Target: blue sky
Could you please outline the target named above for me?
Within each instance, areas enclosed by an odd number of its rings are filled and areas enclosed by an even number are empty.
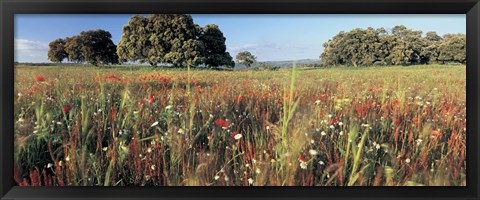
[[[356,28],[378,27],[390,28],[396,25],[404,25],[412,29],[421,30],[425,32],[434,31],[441,35],[448,33],[466,33],[466,20],[465,15],[355,15],[256,15],[238,14],[232,15],[196,14],[192,15],[194,22],[202,26],[213,23],[218,25],[227,39],[226,43],[227,49],[233,57],[240,51],[247,50],[256,55],[259,61],[275,61],[305,59],[317,59],[322,51],[322,44],[340,31],[346,31]],[[127,23],[131,15],[93,15],[89,14],[81,15],[39,14],[31,15],[22,14],[15,16],[15,60],[19,62],[47,62],[48,43],[58,38],[63,38],[78,34],[83,30],[102,29],[109,31],[112,35],[112,39],[116,44],[120,39],[123,25]]]

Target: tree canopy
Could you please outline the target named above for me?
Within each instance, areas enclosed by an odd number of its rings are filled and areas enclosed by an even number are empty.
[[[256,56],[255,56],[248,51],[241,51],[243,52],[239,52],[236,57],[236,61],[240,64],[244,65],[248,68],[254,63],[256,62]]]
[[[393,27],[389,33],[384,28],[376,29],[372,28],[362,29],[357,28],[347,32],[340,32],[327,42],[323,44],[324,50],[320,57],[324,65],[331,66],[344,65],[358,67],[356,66],[381,65],[400,65],[421,64],[453,62],[465,63],[466,57],[465,44],[465,34],[446,35],[442,37],[438,36],[435,32],[428,32],[423,36],[422,31],[409,29],[402,25]]]
[[[57,63],[61,63],[62,61],[68,57],[68,55],[65,50],[65,40],[63,39],[57,39],[49,43],[48,58],[51,61]]]
[[[197,66],[203,64],[211,67],[226,66],[233,66],[233,62],[231,57],[226,51],[225,38],[217,25],[208,25],[203,28],[194,23],[191,15],[181,14],[154,14],[146,17],[142,16],[133,16],[128,23],[123,28],[122,36],[117,49],[117,53],[121,62],[131,61],[133,62],[148,63],[154,66],[161,64],[171,64],[175,67]]]
[[[49,46],[48,58],[53,62],[62,62],[66,57],[69,61],[81,63],[85,62],[96,66],[104,64],[118,64],[118,57],[116,53],[116,46],[111,39],[111,34],[107,31],[102,30],[94,30],[84,31],[77,35],[63,39],[58,39],[50,43]]]
[[[234,67],[235,63],[233,61],[231,55],[225,50],[227,49],[225,43],[226,39],[221,31],[217,25],[213,24],[207,24],[203,29],[201,34],[200,39],[203,43],[205,47],[205,64],[212,67],[223,66]]]

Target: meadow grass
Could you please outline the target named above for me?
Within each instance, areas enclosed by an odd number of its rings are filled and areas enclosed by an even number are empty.
[[[110,68],[50,66],[15,66],[15,91],[15,180],[20,185],[34,185],[125,186],[130,185],[153,186],[328,186],[382,186],[425,185],[457,186],[466,184],[466,71],[463,65],[422,65],[357,68],[287,69],[276,71],[216,71],[192,69],[174,70],[159,68],[123,66]]]

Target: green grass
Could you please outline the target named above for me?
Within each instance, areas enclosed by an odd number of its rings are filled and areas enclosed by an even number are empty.
[[[15,133],[17,180],[18,185],[89,185],[93,186],[164,185],[274,185],[283,186],[306,185],[314,186],[433,185],[466,185],[465,134],[466,69],[460,65],[438,65],[308,69],[284,69],[277,71],[216,71],[197,69],[170,69],[128,65],[114,67],[16,66]],[[63,110],[66,105],[73,107],[68,113]],[[235,134],[241,134],[241,138],[234,138]]]

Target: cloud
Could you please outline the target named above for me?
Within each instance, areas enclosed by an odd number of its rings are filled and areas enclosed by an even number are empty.
[[[15,61],[20,62],[48,62],[48,44],[46,43],[24,39],[15,39],[14,42],[14,51]]]
[[[229,47],[227,50],[231,52],[235,52],[248,51],[252,52],[252,53],[261,51],[270,50],[275,50],[280,48],[275,44],[273,43],[263,43],[261,44],[248,44],[237,46]]]
[[[235,58],[238,53],[242,51],[248,51],[255,55],[259,61],[275,61],[297,59],[310,58],[314,58],[318,57],[318,50],[308,45],[289,44],[285,43],[280,44],[269,42],[264,43],[248,44],[236,46],[227,47],[227,51]]]

